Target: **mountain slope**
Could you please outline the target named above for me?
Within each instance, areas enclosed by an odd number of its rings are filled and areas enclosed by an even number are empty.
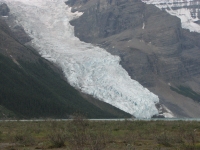
[[[55,118],[67,118],[75,113],[80,113],[84,115],[89,118],[107,118],[126,117],[130,117],[130,115],[124,112],[105,103],[97,102],[106,107],[107,107],[107,110],[101,108],[91,103],[85,98],[76,90],[72,87],[65,81],[61,71],[54,65],[48,61],[39,56],[35,51],[23,45],[17,40],[24,41],[29,41],[30,37],[27,36],[22,29],[18,27],[14,28],[16,32],[11,31],[4,20],[5,19],[0,17],[0,114],[0,118],[44,118],[48,117]]]
[[[39,118],[39,117],[66,118],[76,112],[79,112],[90,118],[92,117],[95,118],[95,117],[99,118],[116,117],[116,116],[105,112],[86,101],[80,94],[69,85],[57,74],[41,59],[36,63],[31,63],[19,61],[20,67],[16,64],[10,59],[7,58],[1,54],[0,59],[0,69],[5,71],[0,72],[0,92],[1,90],[0,99],[1,99],[0,104],[10,110],[17,114],[32,118],[34,117]]]
[[[66,2],[66,4],[72,6],[72,12],[78,11],[85,13],[79,18],[70,22],[75,28],[75,35],[83,41],[99,45],[112,54],[120,56],[121,60],[121,64],[127,71],[132,78],[140,82],[140,83],[159,96],[161,102],[170,109],[178,117],[200,117],[200,105],[191,98],[172,90],[174,88],[178,88],[181,86],[188,88],[193,92],[200,93],[200,70],[199,66],[200,48],[199,42],[200,36],[198,33],[192,33],[187,30],[181,28],[181,22],[179,18],[170,15],[165,11],[158,8],[152,5],[147,5],[138,0],[123,0],[119,1],[115,0],[110,1],[102,0],[88,0],[84,1],[70,0]]]

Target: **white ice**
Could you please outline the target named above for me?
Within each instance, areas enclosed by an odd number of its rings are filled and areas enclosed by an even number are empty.
[[[145,23],[143,23],[143,25],[142,29],[145,29]]]
[[[163,113],[163,116],[166,118],[175,118],[175,116],[168,108],[163,105],[162,104],[163,108],[167,111]]]
[[[11,10],[12,15],[16,16],[17,20],[16,22],[24,27],[25,31],[33,38],[32,44],[39,52],[41,56],[59,65],[62,69],[66,78],[71,85],[85,93],[89,94],[99,99],[131,114],[138,118],[148,118],[159,113],[154,104],[159,102],[158,97],[145,88],[136,81],[131,79],[127,72],[123,69],[119,63],[121,58],[113,56],[103,49],[81,41],[74,36],[74,30],[69,21],[81,15],[81,13],[72,13],[69,7],[65,5],[64,0],[3,0],[7,3]]]
[[[195,18],[193,17],[192,16],[193,9],[186,8],[183,6],[199,5],[199,2],[194,0],[160,0],[141,0],[144,2],[148,4],[154,4],[156,6],[161,9],[165,9],[169,14],[176,16],[181,19],[182,27],[183,28],[188,29],[192,32],[196,32],[200,33],[200,25],[194,22],[199,20],[197,14],[198,16],[197,12],[200,11],[199,9],[196,9]],[[176,9],[172,9],[175,7],[176,7]]]

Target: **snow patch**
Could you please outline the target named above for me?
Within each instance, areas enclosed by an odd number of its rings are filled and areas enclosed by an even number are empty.
[[[163,116],[166,118],[174,118],[175,117],[173,113],[166,107],[163,105],[161,106],[165,109],[165,113],[164,111]]]
[[[145,29],[145,23],[143,23],[143,25],[142,29]]]

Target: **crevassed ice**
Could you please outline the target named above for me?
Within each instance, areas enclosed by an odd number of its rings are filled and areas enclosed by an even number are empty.
[[[33,39],[32,44],[39,52],[43,57],[59,65],[62,69],[68,81],[71,85],[85,93],[92,95],[97,98],[137,117],[142,118],[148,118],[159,113],[155,106],[155,103],[159,102],[158,97],[139,84],[138,82],[131,79],[128,74],[119,64],[120,60],[118,56],[113,56],[107,52],[105,50],[87,43],[82,42],[74,36],[74,32],[73,28],[69,23],[70,20],[81,15],[81,13],[72,13],[69,7],[65,5],[64,0],[5,0],[5,1],[11,9],[11,14],[17,17],[17,23],[23,26],[25,30]]]
[[[200,8],[198,7],[195,9],[191,6],[195,5],[199,6],[200,4],[200,2],[195,0],[141,0],[145,3],[149,4],[153,4],[159,8],[161,9],[165,9],[169,14],[176,16],[181,19],[182,27],[183,28],[188,29],[192,32],[196,32],[200,33],[200,25],[194,22],[199,21],[198,14],[198,13],[200,10]]]

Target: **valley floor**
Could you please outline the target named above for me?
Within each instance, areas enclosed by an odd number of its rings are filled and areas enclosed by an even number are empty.
[[[127,121],[129,120],[121,121],[90,121],[77,117],[76,119],[69,121],[60,121],[62,122],[54,121],[47,121],[23,122],[19,121],[11,122],[0,122],[0,150],[25,150],[41,149],[72,150],[146,150],[180,150],[194,150],[200,149],[200,122],[196,121]]]

